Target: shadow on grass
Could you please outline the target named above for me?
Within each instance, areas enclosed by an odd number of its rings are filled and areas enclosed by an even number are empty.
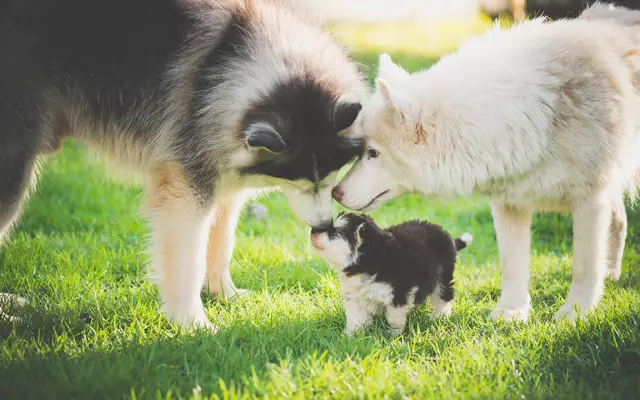
[[[443,337],[425,342],[422,348],[410,344],[411,340],[390,342],[384,335],[376,333],[347,338],[342,333],[344,318],[338,311],[302,321],[282,321],[276,326],[257,326],[249,321],[223,329],[216,335],[198,333],[191,335],[179,334],[171,338],[152,340],[138,337],[97,350],[90,350],[71,356],[62,356],[58,354],[28,355],[21,361],[4,361],[0,375],[0,390],[4,398],[120,398],[129,396],[133,390],[140,397],[149,398],[172,391],[174,395],[190,396],[194,388],[199,387],[203,394],[222,393],[221,385],[259,395],[261,389],[255,387],[254,382],[264,385],[275,378],[273,372],[284,368],[291,373],[305,373],[305,364],[321,359],[338,363],[349,360],[358,362],[386,347],[389,358],[421,356],[427,365],[445,360],[449,352],[462,344]],[[502,342],[517,349],[519,354],[536,354],[532,364],[527,358],[511,360],[514,373],[521,374],[523,393],[538,398],[598,398],[610,390],[618,396],[628,396],[640,390],[640,350],[637,336],[631,337],[628,331],[639,330],[640,313],[637,309],[629,314],[617,315],[615,321],[591,321],[568,331],[561,329],[540,340],[546,344],[540,354],[540,344],[521,334],[522,330],[512,325],[482,322],[471,323],[470,335],[462,340],[474,342],[480,339]],[[423,331],[435,325],[463,325],[466,330],[469,321],[453,317],[447,321],[424,321],[425,317],[412,316],[408,325],[414,329],[421,326]],[[499,379],[498,367],[486,366]],[[628,332],[620,333],[613,329],[617,324]],[[82,331],[73,329],[77,337]],[[19,327],[15,334],[24,334]]]
[[[271,368],[288,361],[303,360],[326,353],[326,357],[340,359],[347,357],[363,358],[377,350],[371,341],[347,338],[342,335],[343,317],[337,312],[323,314],[317,318],[298,322],[284,322],[277,326],[256,326],[249,322],[221,329],[216,335],[200,332],[192,334],[178,334],[171,338],[149,341],[139,337],[104,350],[88,351],[73,357],[56,355],[31,356],[14,363],[5,363],[0,374],[0,392],[7,398],[119,398],[129,395],[132,389],[146,397],[154,396],[156,391],[163,393],[177,389],[183,396],[189,395],[197,385],[206,393],[220,392],[219,380],[243,387],[250,385],[252,377],[262,380],[267,379]],[[15,334],[32,336],[52,340],[55,328],[49,317],[44,317],[47,332],[26,332],[17,326]],[[73,331],[74,336],[80,337],[85,327],[66,327]],[[348,354],[343,353],[342,349],[348,349]],[[42,322],[43,317],[35,317]]]
[[[550,342],[546,349],[550,352],[544,355],[536,366],[537,371],[529,371],[531,379],[540,380],[541,386],[550,385],[554,390],[544,394],[543,398],[574,398],[587,399],[618,398],[623,399],[636,398],[640,390],[640,312],[637,308],[627,314],[620,314],[589,322],[577,322],[576,328]],[[618,329],[626,331],[622,334]]]

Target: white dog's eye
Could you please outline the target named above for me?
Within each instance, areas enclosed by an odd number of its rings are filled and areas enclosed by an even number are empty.
[[[377,158],[379,155],[379,151],[373,148],[369,147],[367,150],[367,154],[368,158]]]

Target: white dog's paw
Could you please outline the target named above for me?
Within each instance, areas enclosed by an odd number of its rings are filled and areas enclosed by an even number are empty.
[[[584,316],[584,314],[578,312],[570,305],[564,304],[560,309],[555,315],[554,319],[556,320],[554,321],[559,321],[564,319],[572,321],[578,319],[579,316]]]
[[[610,278],[613,282],[618,281],[621,275],[621,268],[617,268],[613,267],[615,268],[608,268],[606,272],[606,277]]]
[[[502,319],[508,322],[527,322],[530,309],[530,305],[529,304],[519,307],[506,307],[499,305],[492,311],[490,315],[491,319],[496,320]]]
[[[596,306],[590,301],[586,300],[581,302],[575,301],[571,301],[568,299],[555,315],[555,320],[559,321],[563,319],[567,319],[573,321],[579,319],[585,319],[590,310],[591,310]]]
[[[563,319],[575,320],[579,318],[584,319],[588,313],[596,307],[599,302],[602,290],[598,287],[594,287],[587,285],[580,285],[572,284],[566,301],[554,317],[556,321]]]
[[[358,330],[358,329],[351,328],[349,327],[345,327],[344,332],[344,334],[348,337],[350,337],[354,335]]]
[[[11,322],[22,322],[21,318],[14,315],[10,314],[10,311],[15,311],[20,308],[24,307],[28,302],[26,299],[16,295],[7,293],[0,293],[0,319]]]

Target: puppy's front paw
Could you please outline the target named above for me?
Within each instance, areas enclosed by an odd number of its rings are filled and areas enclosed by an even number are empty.
[[[392,326],[390,330],[391,334],[393,337],[397,337],[403,334],[405,328],[404,326],[400,327],[394,327]]]
[[[448,303],[443,303],[433,307],[432,306],[432,310],[433,316],[438,317],[449,317],[452,313],[452,306],[451,302],[446,302]]]
[[[519,307],[504,307],[499,305],[491,312],[490,317],[494,320],[504,319],[507,322],[527,322],[530,307],[527,303],[527,305]]]

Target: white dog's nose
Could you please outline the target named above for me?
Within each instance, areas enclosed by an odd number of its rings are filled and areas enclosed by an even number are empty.
[[[310,237],[312,246],[317,249],[320,250],[324,249],[323,248],[320,238],[321,233],[312,233]]]
[[[336,201],[341,202],[342,198],[343,198],[344,194],[343,190],[338,186],[337,186],[332,189],[332,196]]]

